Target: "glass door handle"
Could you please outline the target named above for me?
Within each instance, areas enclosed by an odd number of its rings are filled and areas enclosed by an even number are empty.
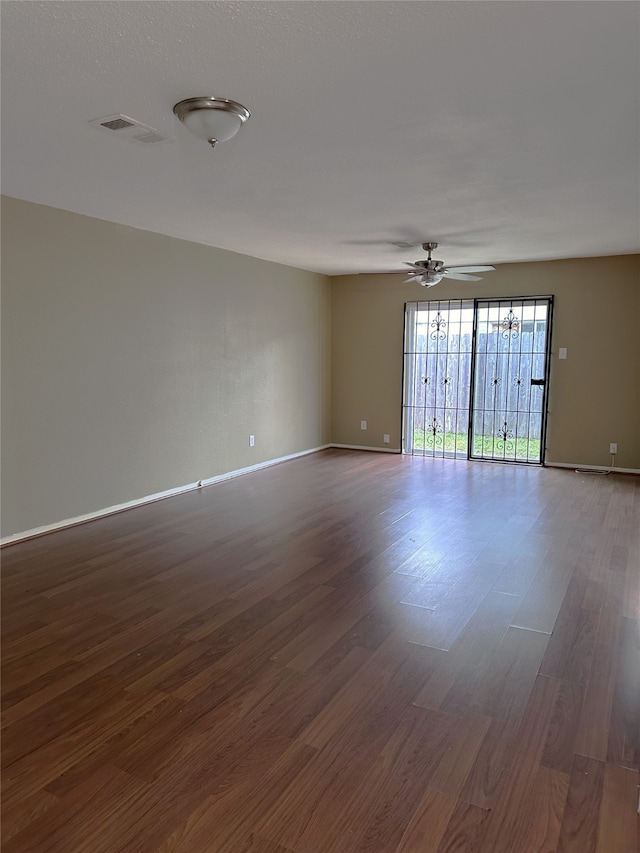
[[[532,378],[530,382],[531,386],[541,386],[545,385],[545,379],[536,379]]]

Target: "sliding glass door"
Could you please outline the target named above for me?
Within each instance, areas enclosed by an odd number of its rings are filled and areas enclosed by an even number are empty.
[[[542,464],[544,456],[552,297],[525,299],[491,300],[443,300],[407,303],[405,313],[404,389],[403,397],[403,450],[414,455],[466,458]]]

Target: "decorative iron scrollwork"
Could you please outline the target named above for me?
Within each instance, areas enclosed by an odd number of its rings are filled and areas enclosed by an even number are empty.
[[[430,325],[434,330],[429,337],[434,340],[438,339],[442,340],[445,339],[447,334],[444,330],[447,324],[439,311],[436,316]]]
[[[508,438],[513,437],[513,431],[509,429],[507,421],[504,421],[503,426],[500,430],[498,430],[497,434],[502,440],[506,441]]]
[[[514,449],[514,444],[512,440],[514,436],[513,432],[509,427],[507,421],[505,420],[501,429],[498,430],[496,434],[498,438],[498,448],[508,453],[512,453]]]
[[[518,317],[514,313],[512,309],[503,320],[501,326],[503,330],[503,338],[515,338],[519,335],[520,321]]]
[[[442,429],[442,425],[435,416],[428,426],[425,425],[426,444],[431,447],[442,446],[443,442]]]

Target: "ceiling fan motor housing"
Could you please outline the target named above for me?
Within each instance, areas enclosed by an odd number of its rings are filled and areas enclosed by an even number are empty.
[[[414,262],[414,266],[419,267],[423,269],[427,272],[439,273],[444,270],[444,262],[440,260],[419,260]]]

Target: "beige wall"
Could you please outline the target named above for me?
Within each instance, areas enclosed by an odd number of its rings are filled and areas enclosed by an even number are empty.
[[[640,255],[503,265],[474,284],[446,280],[428,291],[417,284],[402,284],[402,277],[385,275],[344,276],[332,279],[332,442],[383,447],[383,432],[391,435],[390,449],[401,447],[403,320],[405,301],[458,298],[549,295],[555,296],[547,448],[547,461],[597,466],[610,464],[609,442],[618,441],[617,466],[640,469]],[[557,360],[559,346],[568,348],[568,359]],[[360,420],[368,420],[368,431],[360,431]]]
[[[2,201],[2,449],[3,537],[44,526],[203,479],[322,445],[328,440],[330,286],[327,277],[50,208],[6,198]],[[249,448],[249,433],[256,434],[256,448]]]
[[[404,302],[434,297],[555,295],[547,461],[607,466],[609,441],[619,442],[618,466],[640,469],[640,256],[630,256],[505,265],[475,284],[445,281],[432,290],[402,283],[399,276],[324,276],[4,197],[2,207],[2,536],[9,536],[328,443],[400,448]],[[560,346],[569,348],[566,362],[556,358]],[[248,434],[256,434],[256,448],[248,448]],[[384,432],[391,434],[391,445],[382,445]],[[360,431],[360,419],[368,420],[368,431]]]

